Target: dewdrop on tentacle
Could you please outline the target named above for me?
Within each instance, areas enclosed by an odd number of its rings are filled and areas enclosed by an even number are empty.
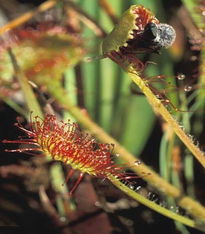
[[[58,121],[55,115],[46,115],[44,120],[37,116],[38,117],[31,118],[29,129],[25,129],[19,122],[16,124],[27,136],[27,138],[21,138],[14,141],[4,140],[3,143],[10,143],[25,144],[30,147],[11,150],[6,150],[9,152],[41,152],[50,157],[54,160],[58,160],[70,165],[72,168],[68,173],[66,180],[67,181],[71,178],[76,170],[80,171],[79,177],[70,192],[70,196],[73,193],[83,178],[84,174],[87,174],[101,178],[107,178],[114,177],[120,180],[128,181],[129,179],[138,178],[134,173],[125,173],[125,165],[118,165],[114,163],[112,156],[113,148],[113,144],[98,143],[92,136],[81,131],[77,123]]]
[[[155,17],[151,11],[140,5],[132,5],[122,16],[119,20],[118,24],[114,28],[110,34],[105,38],[102,44],[102,53],[116,62],[121,65],[127,70],[134,68],[136,72],[141,72],[144,68],[144,64],[136,56],[137,54],[142,53],[158,53],[161,48],[167,48],[171,46],[175,40],[176,35],[175,31],[171,25],[160,23],[158,19]]]

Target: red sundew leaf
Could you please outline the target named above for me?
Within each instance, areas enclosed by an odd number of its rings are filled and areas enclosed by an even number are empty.
[[[101,178],[109,178],[110,175],[117,177],[118,179],[127,181],[137,177],[136,175],[125,172],[125,165],[116,165],[112,158],[113,144],[98,143],[92,136],[81,131],[79,127],[76,123],[58,121],[55,115],[46,115],[44,120],[38,117],[34,117],[30,124],[30,129],[25,129],[19,122],[17,125],[28,137],[12,141],[4,140],[3,143],[16,143],[29,145],[29,147],[20,149],[8,150],[11,152],[18,152],[39,151],[50,157],[54,160],[58,160],[70,165],[72,168],[68,175],[67,180],[72,176],[75,170],[79,170],[80,174],[70,193],[72,194],[83,178],[84,174],[87,174]]]

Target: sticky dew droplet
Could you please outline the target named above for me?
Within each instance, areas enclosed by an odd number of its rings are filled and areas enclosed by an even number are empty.
[[[186,78],[185,74],[181,73],[180,73],[176,76],[178,80],[184,80]]]
[[[180,212],[180,210],[178,206],[176,206],[175,211],[178,215]]]
[[[154,193],[153,192],[149,192],[148,195],[148,199],[154,202],[157,202],[159,200],[158,196]]]
[[[149,192],[147,196],[149,200],[153,201],[154,197],[155,199],[155,194],[153,192]]]
[[[130,184],[129,187],[131,190],[134,190],[134,186]]]
[[[187,84],[184,88],[185,93],[186,92],[190,92],[192,90],[192,86],[188,85]]]
[[[67,218],[65,216],[61,216],[60,219],[60,220],[62,223],[66,223],[67,222]]]
[[[148,192],[147,197],[149,200],[152,194],[152,192]]]
[[[142,164],[141,161],[137,160],[134,162],[134,166],[135,164],[137,166]]]
[[[156,98],[160,100],[162,99],[161,95],[157,94],[156,93]]]
[[[189,134],[187,134],[189,138],[190,138],[193,143],[194,143],[194,139],[193,135]]]
[[[194,55],[190,57],[190,61],[195,62],[193,61],[197,61],[198,57],[197,59],[197,56],[194,56]]]
[[[176,207],[172,205],[172,206],[169,207],[170,210],[175,213],[176,209]]]
[[[135,189],[135,191],[137,191],[141,190],[142,186],[137,186]]]

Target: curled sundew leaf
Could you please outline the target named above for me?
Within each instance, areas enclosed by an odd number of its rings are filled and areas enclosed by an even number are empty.
[[[151,12],[142,6],[140,6],[132,5],[122,16],[119,20],[118,24],[116,25],[112,31],[104,40],[102,44],[102,48],[103,54],[106,54],[112,51],[120,51],[121,46],[122,47],[127,47],[128,45],[128,41],[134,39],[135,34],[139,34],[143,31],[145,26],[149,23],[159,23],[159,22],[154,16]]]
[[[140,60],[136,58],[136,54],[141,53],[157,53],[161,49],[170,47],[173,43],[175,39],[176,35],[175,31],[172,26],[162,23],[153,15],[151,11],[140,5],[133,5],[123,14],[118,23],[112,31],[104,40],[102,44],[102,52],[105,57],[109,57],[120,65],[127,70],[134,69],[137,73],[144,69],[144,64]]]
[[[58,82],[61,80],[62,74],[66,69],[75,65],[83,56],[85,51],[84,51],[81,39],[70,33],[66,27],[60,26],[50,23],[42,23],[37,26],[31,26],[14,30],[11,35],[14,39],[10,41],[12,43],[5,45],[11,47],[14,54],[18,61],[19,66],[24,73],[28,79],[33,81],[39,85],[46,85],[53,82]],[[2,80],[11,81],[14,74],[12,65],[9,57],[6,50],[2,48],[0,58],[0,79]]]

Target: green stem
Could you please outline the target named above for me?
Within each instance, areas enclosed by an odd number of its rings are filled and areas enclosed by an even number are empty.
[[[182,195],[179,189],[170,184],[150,168],[143,163],[134,167],[133,166],[136,159],[134,155],[129,152],[123,147],[113,138],[107,134],[104,130],[91,120],[87,114],[82,112],[77,106],[72,105],[66,92],[62,89],[55,89],[53,86],[48,87],[49,91],[56,100],[63,106],[68,109],[71,114],[77,121],[94,135],[101,141],[107,143],[112,143],[115,145],[114,149],[114,153],[119,154],[121,157],[127,164],[132,166],[132,170],[134,170],[137,174],[142,176],[144,180],[145,180],[150,184],[154,186],[157,190],[176,199],[177,199],[178,205],[185,209],[191,214],[197,218],[205,221],[205,209],[202,205],[188,197]]]
[[[28,82],[28,81],[24,74],[21,70],[16,59],[16,58],[11,49],[8,49],[8,53],[11,59],[12,64],[14,69],[15,75],[17,78],[21,87],[25,100],[26,103],[28,107],[29,112],[28,113],[32,112],[33,114],[33,116],[38,116],[42,118],[43,118],[43,114],[41,110],[40,106],[30,85]]]
[[[108,176],[108,177],[111,182],[118,188],[122,191],[126,193],[128,195],[142,204],[159,213],[174,220],[184,224],[190,227],[194,228],[198,228],[196,222],[188,218],[173,212],[157,204],[134,191],[121,182],[118,179],[111,175]]]
[[[28,107],[28,113],[32,112],[34,117],[37,116],[41,117],[43,120],[43,114],[37,99],[29,83],[27,78],[24,74],[19,66],[15,56],[12,51],[13,50],[9,49],[8,52],[10,56],[15,73],[15,75],[17,78],[20,84],[25,100],[26,103]],[[62,204],[67,202],[67,206],[70,206],[69,201],[64,199],[63,198],[67,188],[66,185],[62,186],[62,184],[64,184],[65,180],[63,177],[63,171],[61,165],[55,165],[51,170],[51,176],[54,178],[58,179],[58,185],[60,184],[61,186],[57,186],[55,182],[57,180],[51,180],[53,186],[56,192],[59,192],[60,196],[58,196],[56,200],[59,214],[67,215],[66,214],[66,212]],[[29,114],[27,117],[28,118]]]
[[[159,113],[168,123],[173,129],[176,134],[186,146],[192,153],[195,157],[202,165],[204,168],[205,166],[205,158],[204,154],[193,142],[191,138],[187,135],[183,129],[179,124],[173,117],[158,98],[156,97],[147,84],[148,83],[136,74],[127,72],[132,80],[138,85],[141,90],[146,96],[149,102],[157,113]]]

